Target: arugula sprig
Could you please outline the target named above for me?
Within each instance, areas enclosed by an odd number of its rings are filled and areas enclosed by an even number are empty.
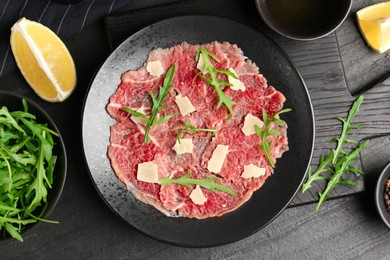
[[[193,125],[190,123],[186,121],[183,121],[183,126],[184,124],[187,128],[188,129],[183,129],[179,130],[178,134],[177,135],[177,139],[179,143],[181,143],[182,133],[189,133],[194,134],[197,132],[211,132],[213,135],[214,137],[217,133],[217,130],[209,128],[198,128]]]
[[[335,163],[331,178],[329,180],[325,189],[322,193],[319,193],[319,201],[317,205],[316,210],[318,211],[322,205],[328,198],[330,191],[340,185],[346,185],[355,186],[358,184],[352,180],[344,179],[340,179],[345,173],[352,172],[350,173],[364,174],[360,169],[356,168],[350,168],[350,164],[354,161],[358,159],[359,153],[367,146],[369,141],[367,139],[351,152],[343,156]]]
[[[191,171],[187,171],[184,175],[178,178],[172,178],[168,176],[162,179],[158,180],[158,184],[165,186],[166,186],[171,183],[178,184],[186,187],[187,188],[191,189],[190,185],[198,185],[215,193],[219,190],[220,191],[237,197],[237,193],[233,190],[223,185],[214,182],[218,180],[218,178],[216,177],[201,179],[193,179],[188,177]]]
[[[149,117],[142,113],[136,111],[130,108],[122,107],[121,109],[134,116],[142,118],[146,120],[144,142],[147,143],[151,140],[149,134],[152,126],[165,123],[175,115],[169,114],[163,117],[156,118],[159,111],[165,108],[162,104],[168,95],[168,91],[172,85],[172,81],[174,76],[175,70],[175,65],[172,65],[167,72],[162,86],[160,86],[159,91],[157,98],[150,90],[148,92],[152,100],[151,114]]]
[[[274,129],[270,128],[272,122],[274,122],[280,126],[284,126],[284,122],[277,117],[277,115],[278,115],[292,111],[288,108],[285,109],[283,109],[276,114],[269,117],[268,117],[267,113],[264,108],[262,111],[262,115],[264,124],[263,129],[261,128],[257,125],[255,125],[255,129],[256,133],[260,138],[262,142],[259,146],[260,149],[264,154],[268,160],[272,168],[275,168],[275,163],[272,158],[270,154],[270,149],[272,145],[272,141],[267,141],[267,138],[271,136],[278,135],[280,134],[280,132]]]
[[[217,79],[217,73],[227,75],[237,79],[236,75],[228,70],[221,70],[215,69],[211,62],[210,57],[214,60],[219,63],[220,62],[219,58],[212,53],[202,48],[198,48],[196,56],[196,62],[200,61],[199,60],[201,55],[204,61],[204,69],[196,74],[201,78],[207,83],[215,87],[215,89],[219,98],[219,101],[216,108],[220,108],[223,103],[229,111],[229,115],[227,118],[228,121],[232,116],[232,108],[236,103],[232,100],[225,94],[221,88],[223,86],[232,86],[232,84],[228,82],[221,80]],[[210,75],[207,77],[202,73],[206,72]]]
[[[25,227],[25,225],[39,221],[43,221],[51,223],[59,223],[55,221],[46,220],[41,218],[47,207],[47,195],[52,186],[54,177],[53,174],[57,157],[51,153],[55,144],[53,138],[57,133],[50,129],[44,124],[37,123],[34,115],[28,112],[28,107],[27,102],[23,100],[24,111],[15,111],[9,112],[7,107],[3,106],[0,110],[0,230],[4,230],[9,233],[12,237],[22,242],[21,232]]]
[[[302,188],[302,193],[306,191],[312,187],[312,183],[316,181],[328,181],[327,185],[324,191],[319,193],[319,201],[316,210],[318,211],[324,202],[328,199],[330,191],[340,185],[346,185],[357,186],[356,182],[346,179],[341,179],[342,176],[347,173],[364,174],[361,170],[350,166],[352,162],[358,159],[358,154],[368,145],[368,141],[363,142],[349,153],[345,151],[344,146],[347,143],[358,143],[354,140],[348,139],[347,137],[350,130],[361,128],[361,125],[351,125],[354,118],[359,111],[360,106],[363,101],[363,96],[360,96],[353,104],[348,114],[347,119],[344,119],[340,117],[335,117],[343,123],[342,131],[339,137],[328,141],[336,141],[337,143],[336,148],[331,150],[327,157],[321,156],[319,165],[313,173],[310,166],[308,173],[308,177]],[[326,175],[331,174],[330,178]]]
[[[360,105],[362,104],[363,100],[363,96],[360,96],[354,103],[352,107],[349,112],[346,120],[340,117],[336,117],[336,119],[340,120],[342,122],[343,126],[342,131],[340,137],[336,139],[337,143],[337,145],[336,149],[333,149],[334,156],[333,157],[332,164],[335,164],[338,157],[341,153],[345,154],[345,151],[342,150],[343,145],[346,143],[356,143],[356,141],[348,139],[347,140],[347,136],[350,130],[354,129],[358,129],[362,127],[361,125],[352,125],[352,121],[356,115],[359,111]]]

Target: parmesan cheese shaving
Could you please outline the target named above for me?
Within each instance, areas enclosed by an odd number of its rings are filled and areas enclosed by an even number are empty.
[[[199,55],[199,57],[198,61],[197,66],[196,68],[202,72],[203,74],[206,73],[205,70],[205,63],[204,59],[202,55]]]
[[[176,142],[174,146],[172,148],[178,155],[186,153],[192,153],[193,151],[193,147],[192,138],[183,138],[182,140],[181,138],[180,144],[177,139]]]
[[[177,95],[175,99],[175,102],[179,108],[181,115],[184,116],[190,113],[195,111],[195,109],[188,97],[184,96],[184,97],[180,95]]]
[[[161,76],[165,72],[163,67],[160,61],[149,61],[147,64],[146,70],[152,75],[157,77]]]
[[[244,120],[244,125],[241,130],[247,136],[251,135],[256,133],[255,129],[255,125],[256,125],[260,128],[262,128],[264,125],[263,121],[257,117],[256,117],[249,113],[250,114],[247,114]]]
[[[192,190],[192,191],[189,197],[194,203],[198,205],[202,205],[207,201],[207,197],[205,197],[199,185],[196,185],[196,188]]]
[[[244,170],[241,176],[241,177],[246,179],[253,178],[257,178],[264,175],[266,171],[266,169],[265,168],[261,168],[255,165],[251,164],[244,166]]]
[[[245,84],[238,79],[238,76],[234,70],[235,69],[229,68],[229,71],[233,73],[237,78],[237,79],[229,75],[228,76],[228,82],[232,84],[232,86],[230,86],[231,89],[237,91],[239,90],[244,91],[246,90],[246,88]]]
[[[229,146],[225,145],[217,145],[217,146],[212,155],[208,163],[208,170],[211,172],[218,173],[220,172],[223,165],[225,159],[228,153],[228,150]]]
[[[145,162],[143,163],[138,164],[137,175],[137,179],[144,182],[153,183],[157,183],[158,181],[158,165],[152,162]]]

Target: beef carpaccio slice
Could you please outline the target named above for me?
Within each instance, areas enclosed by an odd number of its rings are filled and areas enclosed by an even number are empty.
[[[235,44],[214,42],[209,44],[195,45],[184,43],[165,49],[156,49],[150,52],[148,59],[143,67],[133,71],[128,71],[123,74],[121,83],[107,105],[107,112],[118,122],[111,127],[110,144],[108,148],[108,156],[116,175],[138,199],[153,206],[166,215],[201,219],[211,217],[221,216],[238,208],[250,198],[254,192],[262,186],[268,177],[272,176],[273,170],[259,146],[262,140],[255,134],[246,136],[242,131],[245,116],[250,113],[262,119],[262,112],[264,108],[268,115],[273,115],[282,109],[285,97],[273,87],[268,85],[266,80],[256,65],[243,55],[242,51]],[[165,73],[160,76],[152,76],[145,67],[149,61],[160,61],[165,72],[175,63],[176,68],[171,88],[163,104],[165,108],[160,111],[160,116],[175,114],[168,122],[152,127],[150,132],[151,142],[144,143],[144,126],[130,120],[131,115],[120,109],[125,106],[135,110],[143,109],[146,115],[150,115],[152,101],[148,91],[157,95],[159,87],[163,84]],[[197,74],[196,52],[201,46],[219,58],[219,63],[213,60],[213,66],[218,69],[234,69],[240,81],[246,85],[246,90],[234,90],[227,86],[223,88],[224,93],[235,102],[231,119],[227,120],[229,112],[224,105],[217,108],[218,98],[214,87],[204,82]],[[188,172],[190,178],[200,179],[218,177],[216,182],[236,191],[237,197],[220,191],[213,192],[201,187],[203,193],[207,200],[203,205],[195,204],[189,197],[193,188],[175,184],[164,186],[154,183],[143,182],[137,179],[138,164],[152,161],[158,166],[158,179],[170,176],[177,178]],[[179,155],[172,149],[176,141],[178,131],[185,128],[183,120],[199,128],[211,128],[217,130],[216,136],[209,132],[186,133],[183,137],[193,137],[193,152]],[[276,161],[288,148],[287,133],[287,125],[281,126],[272,123],[271,128],[278,130],[280,134],[270,137],[268,141],[272,141],[270,156]],[[228,145],[229,149],[220,172],[216,174],[209,171],[206,166],[218,144]],[[182,117],[174,98],[179,94],[188,97],[196,111]],[[265,174],[259,177],[245,178],[241,177],[245,165],[251,164],[267,169]],[[221,79],[227,81],[226,75],[220,74]]]

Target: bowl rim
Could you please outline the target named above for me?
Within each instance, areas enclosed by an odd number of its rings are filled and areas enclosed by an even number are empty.
[[[384,199],[383,198],[385,181],[389,178],[390,178],[390,161],[381,172],[377,181],[375,192],[375,202],[378,213],[380,216],[384,224],[390,229],[390,213],[388,213],[385,207]]]
[[[294,35],[279,30],[266,18],[260,3],[264,0],[255,0],[255,2],[256,8],[260,16],[266,25],[270,28],[275,32],[287,38],[294,40],[303,41],[307,41],[316,40],[324,37],[332,33],[336,30],[341,26],[348,16],[351,10],[353,4],[353,0],[346,0],[350,2],[346,11],[338,23],[332,28],[328,30],[324,33],[317,36],[306,36],[308,37]]]
[[[22,94],[18,93],[11,92],[3,90],[0,90],[0,95],[7,95],[21,100],[24,99],[26,100],[29,107],[33,107],[36,110],[42,115],[38,115],[46,120],[44,123],[50,124],[51,129],[58,133],[58,137],[56,141],[56,145],[58,146],[58,149],[63,151],[64,162],[63,163],[63,169],[64,171],[62,175],[63,176],[59,182],[59,186],[57,186],[57,194],[53,198],[50,205],[48,205],[46,210],[42,216],[43,219],[48,218],[56,206],[62,194],[65,184],[67,176],[67,168],[68,168],[66,147],[65,146],[63,138],[57,126],[54,121],[48,113],[36,102],[30,98]],[[43,222],[41,221],[37,221],[26,226],[26,227],[22,232],[23,238],[26,233],[30,232],[33,228]],[[0,235],[0,244],[10,241],[15,241],[15,239],[11,236],[7,234],[6,236]],[[0,104],[0,108],[4,105]]]

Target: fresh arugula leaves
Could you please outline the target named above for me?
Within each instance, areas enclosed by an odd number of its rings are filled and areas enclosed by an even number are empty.
[[[337,160],[335,164],[333,164],[332,176],[329,180],[325,189],[322,193],[319,193],[319,201],[317,205],[316,210],[318,211],[322,205],[328,198],[330,191],[340,185],[346,185],[355,186],[358,184],[352,180],[344,179],[342,180],[341,178],[344,174],[349,172],[351,173],[364,174],[360,169],[356,168],[351,168],[350,165],[353,161],[357,160],[360,152],[367,146],[369,141],[367,140],[360,145],[351,152],[343,155],[340,159]]]
[[[150,138],[149,134],[152,126],[165,123],[175,115],[169,114],[163,117],[156,118],[159,111],[165,108],[162,104],[168,95],[168,91],[172,85],[172,83],[175,71],[175,65],[172,65],[167,72],[162,86],[160,86],[159,91],[157,98],[152,92],[148,92],[153,102],[151,110],[151,114],[149,117],[142,113],[136,111],[130,108],[122,107],[121,109],[134,116],[142,118],[146,120],[144,142],[147,143],[149,142]]]
[[[197,76],[203,79],[207,83],[215,87],[215,89],[219,98],[219,101],[216,108],[220,108],[223,103],[229,111],[228,121],[232,116],[232,108],[236,103],[232,100],[225,94],[221,88],[223,86],[232,86],[232,84],[228,82],[221,80],[217,79],[217,73],[227,75],[237,79],[236,75],[228,70],[221,70],[215,69],[211,62],[210,58],[219,63],[221,61],[214,54],[202,48],[198,48],[196,56],[196,62],[200,61],[199,60],[201,55],[204,61],[204,70],[197,73]],[[208,73],[209,77],[207,77],[203,74],[204,72]]]
[[[194,126],[190,123],[185,121],[183,121],[183,126],[184,124],[187,128],[188,129],[183,129],[179,130],[178,134],[177,135],[177,139],[179,143],[181,143],[182,133],[189,133],[194,134],[197,132],[210,132],[214,135],[213,136],[217,134],[217,130],[209,128],[198,128]]]
[[[256,133],[260,138],[262,142],[259,146],[260,149],[264,154],[268,160],[272,168],[275,168],[275,163],[272,158],[270,154],[270,149],[272,145],[272,141],[267,141],[267,138],[271,136],[277,135],[281,134],[276,130],[275,129],[271,129],[271,123],[274,122],[280,126],[284,126],[284,122],[278,118],[277,114],[278,115],[289,112],[292,110],[288,108],[284,109],[283,109],[276,114],[269,117],[268,116],[264,108],[262,111],[262,115],[264,124],[263,129],[256,125],[255,124],[255,129]]]
[[[56,132],[50,129],[44,124],[37,123],[34,115],[28,112],[28,107],[27,102],[23,100],[24,111],[17,111],[9,112],[7,107],[3,106],[0,110],[0,230],[5,230],[14,238],[22,242],[23,240],[21,233],[25,225],[39,221],[44,221],[52,223],[59,223],[56,221],[50,221],[39,218],[45,213],[47,205],[47,195],[53,184],[53,173],[56,161],[56,156],[52,154],[54,143],[53,136],[59,136]]]
[[[354,118],[359,111],[360,106],[363,101],[363,96],[360,96],[353,104],[348,114],[347,119],[344,119],[340,117],[335,117],[342,122],[343,126],[342,131],[339,137],[329,141],[336,141],[337,145],[335,149],[332,149],[327,157],[321,156],[319,165],[313,173],[309,167],[308,178],[301,188],[303,193],[312,187],[312,183],[316,181],[328,181],[327,185],[324,191],[319,193],[319,201],[316,208],[317,212],[324,202],[328,199],[330,191],[340,185],[346,185],[357,186],[356,182],[346,179],[341,179],[342,176],[347,173],[363,174],[362,170],[350,166],[352,162],[358,159],[359,152],[363,150],[368,145],[368,141],[363,142],[350,152],[346,152],[344,146],[347,143],[357,143],[356,141],[348,139],[347,136],[350,130],[361,128],[361,125],[353,125],[352,122]],[[326,176],[331,174],[330,178]]]
[[[158,180],[158,184],[165,186],[171,183],[178,184],[186,187],[190,189],[191,189],[190,185],[198,185],[215,193],[219,190],[220,191],[237,197],[237,193],[233,190],[223,185],[214,182],[218,180],[218,178],[214,177],[215,178],[196,179],[188,178],[188,177],[190,173],[188,170],[183,176],[174,179],[169,176],[166,177],[162,179]]]

